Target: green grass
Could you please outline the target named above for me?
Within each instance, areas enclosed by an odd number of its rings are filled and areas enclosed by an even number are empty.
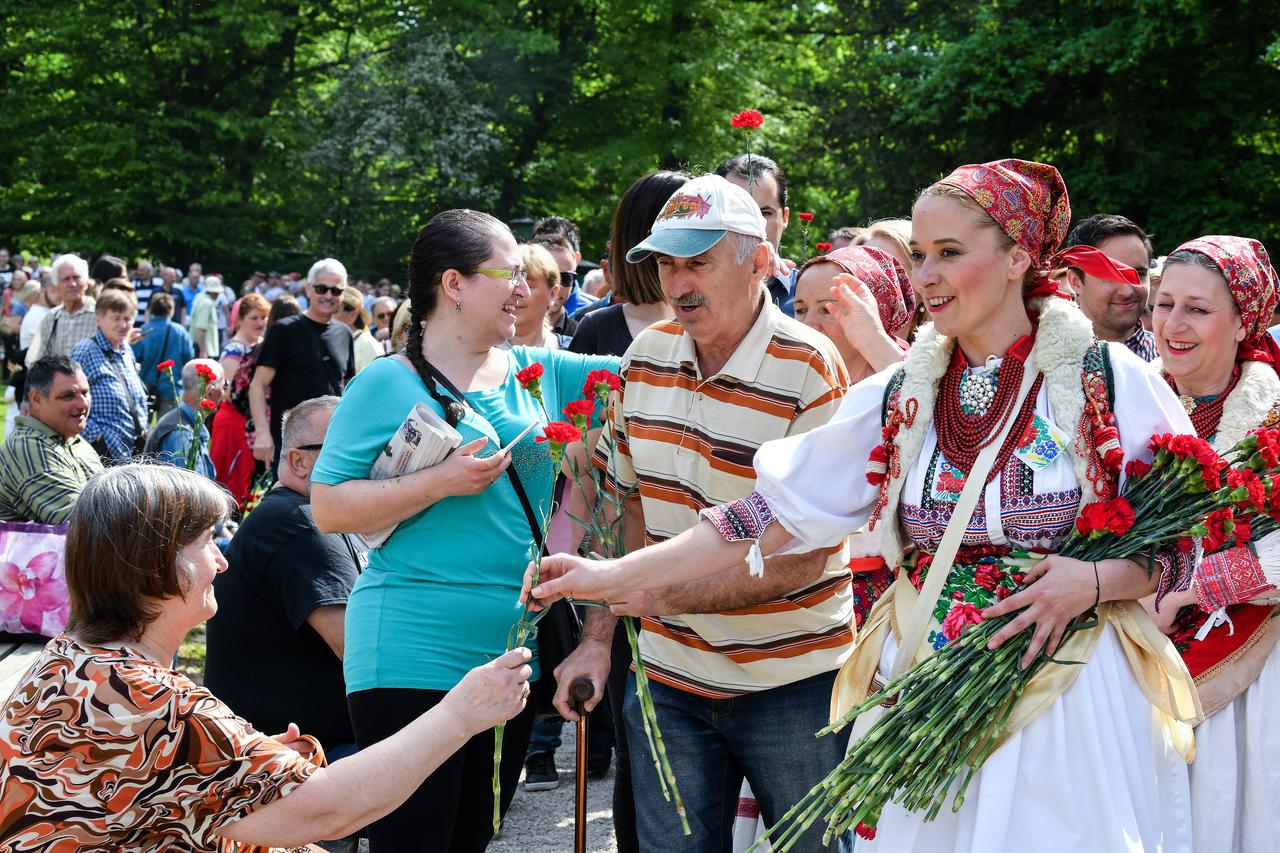
[[[206,647],[205,624],[201,623],[190,631],[181,645],[179,651],[178,671],[190,678],[195,684],[203,684],[206,654]]]

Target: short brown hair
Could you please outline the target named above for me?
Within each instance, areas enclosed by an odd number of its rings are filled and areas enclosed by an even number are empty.
[[[131,292],[114,289],[104,289],[97,298],[95,308],[95,315],[101,317],[109,313],[120,313],[135,314],[137,310],[137,303]]]
[[[85,487],[70,514],[65,553],[65,573],[72,611],[66,630],[89,643],[139,639],[149,624],[159,616],[158,600],[185,595],[177,566],[177,553],[215,524],[229,517],[235,502],[213,481],[182,468],[156,463],[137,463],[113,467],[94,476]]]
[[[271,303],[263,296],[256,293],[248,293],[241,298],[237,312],[237,320],[243,320],[252,310],[257,310],[263,315],[264,319],[268,316],[271,309]]]
[[[153,295],[149,301],[148,306],[148,314],[153,317],[167,317],[171,316],[174,310],[175,304],[173,296],[168,293],[160,292]]]

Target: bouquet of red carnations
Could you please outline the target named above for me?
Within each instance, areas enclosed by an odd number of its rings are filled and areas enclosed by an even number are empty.
[[[831,734],[892,696],[898,698],[863,736],[852,744],[845,759],[782,818],[766,835],[775,851],[786,851],[819,816],[827,822],[827,840],[852,828],[862,837],[873,837],[884,804],[893,801],[932,820],[938,814],[959,774],[966,773],[951,805],[958,812],[970,781],[1000,742],[1002,732],[1028,683],[1043,666],[1076,663],[1057,660],[1046,649],[1025,670],[1019,663],[1031,643],[1032,626],[993,651],[986,645],[1017,613],[985,620],[975,611],[975,624],[961,627],[957,637],[817,734]],[[1123,556],[1145,562],[1152,572],[1160,549],[1194,550],[1197,539],[1208,554],[1233,541],[1239,544],[1280,527],[1280,430],[1262,429],[1248,435],[1222,457],[1195,435],[1157,435],[1151,439],[1152,463],[1132,459],[1125,467],[1126,481],[1119,497],[1087,505],[1059,553],[1085,562]],[[1091,608],[1067,628],[1067,635],[1097,625],[1097,613]]]

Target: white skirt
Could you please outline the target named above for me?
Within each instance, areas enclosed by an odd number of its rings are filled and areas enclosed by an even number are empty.
[[[1280,646],[1274,648],[1257,680],[1240,696],[1205,720],[1195,731],[1197,751],[1190,775],[1196,853],[1270,853],[1280,850]]]
[[[1188,771],[1134,677],[1113,629],[1106,625],[1091,659],[1059,699],[994,753],[971,782],[959,814],[951,811],[949,801],[931,823],[895,804],[886,804],[874,840],[857,839],[856,853],[944,853],[997,853],[1004,850],[1020,853],[1190,853],[1192,840]],[[897,644],[890,634],[880,660],[881,673],[891,670]]]

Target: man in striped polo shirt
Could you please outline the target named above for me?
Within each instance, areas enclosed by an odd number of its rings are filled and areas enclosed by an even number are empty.
[[[834,414],[848,382],[842,362],[828,339],[782,313],[769,299],[762,282],[773,266],[761,210],[744,189],[712,174],[694,179],[672,195],[655,222],[651,236],[627,254],[631,263],[656,254],[662,283],[677,316],[641,332],[622,359],[623,388],[612,409],[613,459],[602,441],[595,459],[615,494],[635,489],[624,513],[624,529],[630,549],[672,537],[697,524],[700,510],[749,495],[754,485],[753,455],[761,443],[817,428]],[[739,789],[745,774],[768,822],[773,823],[844,756],[841,737],[813,737],[827,722],[834,674],[851,649],[851,587],[843,548],[832,551],[770,558],[762,577],[751,576],[745,564],[720,576],[629,598],[626,612],[642,617],[641,654],[649,673],[657,716],[694,834],[683,837],[673,807],[664,801],[654,767],[643,755],[645,738],[634,690],[628,689],[623,712],[630,751],[640,850],[697,851],[729,849]],[[604,685],[615,618],[600,608],[590,609],[579,649],[557,671],[563,713],[568,685],[580,674]],[[821,850],[821,828],[803,837],[793,850]]]

